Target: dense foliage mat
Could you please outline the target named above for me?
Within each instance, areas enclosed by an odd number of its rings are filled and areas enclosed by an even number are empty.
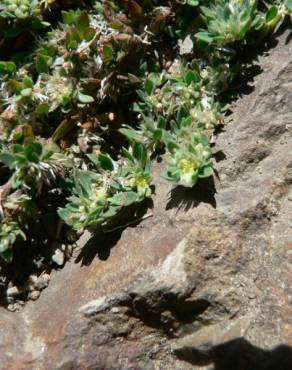
[[[3,287],[22,278],[16,271],[23,261],[29,261],[29,271],[48,268],[57,241],[61,244],[68,244],[86,229],[102,234],[137,220],[140,204],[151,198],[154,188],[151,172],[151,164],[158,154],[164,154],[165,164],[164,177],[175,185],[192,187],[202,178],[213,176],[213,149],[216,129],[224,124],[224,117],[237,93],[235,86],[249,67],[241,58],[245,53],[263,46],[268,38],[285,22],[290,22],[292,1],[232,0],[113,1],[3,0],[0,5],[0,214],[0,270]]]

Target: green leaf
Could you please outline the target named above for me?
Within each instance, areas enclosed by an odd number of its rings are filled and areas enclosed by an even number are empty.
[[[205,32],[199,32],[197,33],[196,33],[195,37],[202,41],[203,41],[209,44],[213,42],[214,41],[214,37],[211,33]]]
[[[104,58],[106,61],[110,61],[113,57],[113,47],[112,49],[111,45],[105,45],[103,48],[103,52]]]
[[[0,154],[0,161],[6,165],[7,167],[12,168],[13,168],[13,166],[16,160],[14,155],[13,155],[9,153],[4,153]]]
[[[94,98],[92,96],[84,94],[80,92],[77,93],[77,98],[79,102],[86,104],[94,102]]]
[[[138,143],[134,143],[133,148],[133,156],[139,163],[142,160],[143,156],[143,147],[142,145]]]
[[[179,148],[178,144],[176,144],[176,143],[172,141],[168,141],[166,145],[167,149],[170,153],[174,153],[176,150],[177,149]]]
[[[7,263],[11,263],[13,259],[13,252],[11,248],[6,249],[5,251],[1,252],[1,255],[5,262]]]
[[[287,9],[291,12],[292,12],[292,0],[286,0],[285,5]]]
[[[63,138],[75,127],[76,127],[76,122],[72,120],[68,119],[64,119],[59,125],[54,132],[52,136],[52,141],[55,142]]]
[[[124,28],[124,24],[120,21],[116,19],[108,23],[108,25],[109,27],[114,29],[120,31]]]
[[[136,1],[132,0],[130,2],[130,9],[131,17],[136,20],[140,19],[140,18],[143,14],[143,9]]]
[[[34,30],[39,30],[49,27],[51,24],[49,22],[38,20],[40,19],[33,18],[35,19],[32,19],[30,23],[30,27]]]
[[[34,86],[34,82],[33,81],[30,77],[26,76],[27,77],[24,77],[22,82],[23,86],[23,87],[28,88],[32,88]]]
[[[200,76],[196,71],[192,71],[190,70],[186,73],[185,78],[185,80],[188,85],[189,85],[193,82],[196,83],[200,82]]]
[[[63,11],[62,14],[63,22],[68,25],[70,25],[74,24],[80,15],[80,10],[75,10],[77,11],[71,10],[67,11]]]
[[[134,163],[135,161],[135,159],[129,151],[124,148],[123,147],[122,152],[125,158],[127,158],[130,162]]]
[[[72,29],[74,30],[70,30],[72,31],[67,32],[66,37],[66,45],[67,49],[77,49],[78,46],[81,41],[80,37],[77,31],[77,30]]]
[[[134,112],[138,113],[143,112],[146,107],[147,106],[143,103],[134,102],[132,107],[133,111]]]
[[[139,196],[136,192],[128,191],[130,192],[126,192],[125,195],[126,202],[125,206],[128,206],[135,203],[140,200],[139,197]]]
[[[90,192],[91,192],[92,182],[97,179],[98,175],[90,171],[85,171],[77,169],[73,172],[74,181],[78,195],[89,196]]]
[[[112,171],[114,170],[114,166],[113,162],[109,156],[104,154],[99,154],[98,157],[99,163],[102,168],[102,169]]]
[[[48,73],[50,64],[51,64],[52,59],[50,56],[42,55],[43,54],[38,54],[36,60],[36,68],[38,73]]]
[[[42,103],[38,105],[36,109],[36,114],[39,115],[44,115],[48,113],[49,111],[49,105],[46,103]]]
[[[160,115],[158,122],[157,127],[161,129],[166,129],[166,123],[167,123],[165,118],[161,116]]]
[[[149,79],[148,78],[145,82],[144,87],[147,94],[149,96],[153,93],[155,86],[153,82]]]
[[[12,146],[12,149],[13,153],[23,153],[24,151],[24,150],[23,146],[19,144],[16,144]]]
[[[92,40],[96,33],[95,29],[90,27],[88,27],[85,31],[83,36],[85,41],[89,42],[90,41]]]
[[[118,131],[127,137],[130,141],[132,140],[136,141],[140,141],[141,140],[141,136],[140,133],[139,133],[133,129],[123,128],[122,128],[118,130]]]
[[[155,126],[152,118],[146,117],[144,117],[144,124],[143,124],[145,128],[151,132],[153,132],[155,130]]]
[[[32,147],[34,152],[39,156],[41,156],[43,149],[42,150],[42,145],[39,143],[32,140],[30,140],[29,142],[28,140],[28,145]]]
[[[183,119],[189,115],[189,111],[188,110],[185,106],[181,106],[179,110],[178,109],[177,117],[177,121],[180,123]]]
[[[199,1],[197,0],[187,0],[187,4],[191,6],[198,6],[199,5]]]
[[[266,21],[267,23],[272,22],[276,17],[277,19],[278,12],[278,8],[276,6],[272,6],[268,11],[266,15]]]
[[[34,146],[32,145],[30,145],[25,148],[25,153],[27,160],[33,163],[39,163],[40,159],[39,156],[34,149]]]
[[[212,176],[214,172],[212,166],[206,166],[201,169],[200,170],[198,176],[200,178],[206,178]]]
[[[30,88],[24,88],[26,89],[22,89],[21,92],[20,92],[23,97],[29,97],[31,95],[32,91],[32,89]]]
[[[163,133],[162,130],[158,129],[154,131],[153,135],[153,139],[156,141],[161,141]]]
[[[87,156],[96,167],[100,166],[99,165],[99,156],[98,154],[90,153],[92,154],[87,154]]]
[[[209,147],[209,140],[207,136],[205,135],[201,135],[200,138],[201,143],[205,146]]]
[[[15,63],[11,62],[12,61],[6,62],[1,61],[0,64],[0,74],[6,74],[10,75],[14,73],[16,71],[16,67]]]
[[[114,217],[119,211],[120,207],[116,206],[112,206],[112,204],[105,213],[104,211],[103,218],[104,219],[106,219]]]
[[[77,18],[76,22],[76,26],[80,34],[81,34],[83,38],[85,34],[85,30],[89,27],[90,22],[89,21],[89,17],[86,11],[82,11],[78,18]]]
[[[139,70],[140,74],[143,76],[147,73],[148,69],[148,64],[146,61],[144,62],[140,65]]]
[[[18,132],[15,132],[13,135],[13,140],[17,142],[18,141],[20,141],[24,139],[24,132],[22,131]]]
[[[170,168],[169,168],[163,173],[163,177],[168,180],[171,181],[178,183],[180,179],[180,175],[179,170]]]
[[[115,194],[113,197],[112,196],[109,200],[111,204],[112,205],[116,206],[125,207],[135,203],[139,200],[139,197],[137,193],[132,191],[127,192]]]

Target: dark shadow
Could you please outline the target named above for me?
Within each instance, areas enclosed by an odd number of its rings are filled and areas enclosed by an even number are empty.
[[[236,339],[214,347],[207,347],[203,349],[197,349],[193,347],[184,347],[174,350],[175,355],[180,359],[198,366],[213,365],[212,370],[292,370],[292,348],[286,345],[281,345],[271,350],[265,350],[253,345],[243,338],[236,338]]]
[[[78,263],[81,261],[81,266],[86,266],[90,265],[93,260],[97,255],[100,260],[104,261],[108,259],[110,255],[111,248],[115,246],[120,239],[123,231],[123,228],[114,232],[105,234],[99,234],[93,235],[93,237],[88,240],[77,257],[74,263]]]
[[[216,190],[213,176],[208,178],[202,179],[192,188],[186,188],[182,186],[178,186],[171,190],[166,208],[166,210],[175,208],[179,211],[184,211],[186,212],[190,209],[197,206],[201,203],[207,203],[216,209],[216,202],[215,198]]]
[[[292,31],[290,31],[290,32],[287,36],[287,37],[285,41],[285,45],[287,45],[292,39]]]
[[[215,137],[224,132],[225,132],[225,128],[226,128],[225,124],[219,124],[214,127],[214,131],[213,134]],[[233,113],[230,110],[226,112],[225,117],[227,117]]]
[[[252,62],[248,61],[242,64],[240,73],[234,80],[229,90],[224,94],[224,98],[228,101],[233,102],[245,95],[249,95],[253,92],[255,88],[253,84],[255,77],[262,73],[263,71],[260,65],[256,64],[252,57]]]
[[[234,81],[235,85],[239,84],[234,88],[239,91],[239,96],[241,97],[244,95],[248,95],[250,94],[254,91],[255,87],[249,83],[253,82],[256,76],[260,75],[263,71],[260,65],[254,64],[250,65],[248,65],[244,68],[240,77]]]
[[[260,39],[253,43],[252,40],[254,35],[251,34],[250,44],[243,49],[238,51],[238,58],[240,62],[240,72],[231,84],[230,88],[224,93],[222,95],[225,101],[233,102],[245,95],[248,95],[254,91],[254,87],[253,84],[255,77],[263,72],[262,68],[259,64],[259,57],[268,54],[271,50],[277,46],[279,42],[278,38],[288,30],[289,30],[290,24],[283,24],[277,32],[264,40]],[[292,32],[286,37],[286,44],[290,40],[292,36]]]
[[[267,52],[271,49],[276,47],[277,46],[279,42],[278,37],[280,37],[283,33],[285,31],[284,27],[283,29],[281,28],[278,32],[273,35],[272,35],[264,40],[263,45],[260,49],[259,53],[257,54],[262,54]]]
[[[105,261],[110,257],[111,249],[117,244],[121,237],[124,230],[128,227],[135,227],[143,220],[143,216],[146,214],[147,210],[153,208],[153,201],[150,199],[146,199],[143,203],[128,207],[120,214],[118,216],[113,224],[109,225],[107,229],[98,229],[92,230],[92,236],[81,249],[80,254],[75,258],[75,263],[81,262],[82,267],[90,265],[95,257],[97,256],[100,260]]]
[[[171,292],[165,294],[157,290],[156,294],[159,295],[153,300],[159,302],[157,306],[153,306],[149,301],[147,297],[142,296],[138,296],[134,294],[130,295],[126,301],[120,303],[120,305],[130,308],[128,315],[138,318],[147,326],[158,330],[162,330],[170,339],[176,337],[177,323],[178,321],[182,324],[194,323],[210,306],[210,302],[204,298],[193,300],[186,300],[186,296],[179,297],[175,294]]]
[[[225,153],[221,150],[220,150],[216,152],[215,152],[213,156],[214,156],[216,162],[218,163],[226,159],[227,158]]]
[[[54,213],[49,211],[49,206],[50,196],[47,197],[48,207],[48,211],[45,216],[38,217],[28,221],[27,227],[23,229],[25,233],[30,236],[25,241],[17,240],[13,246],[13,259],[10,263],[0,259],[0,306],[6,307],[10,304],[24,302],[28,299],[30,292],[28,288],[31,275],[39,276],[43,273],[50,274],[51,270],[61,268],[52,261],[52,256],[58,247],[63,241],[57,237],[59,233],[58,220],[58,216]],[[17,287],[18,293],[12,296],[7,294],[7,290],[10,286]],[[60,236],[62,234],[60,229]]]

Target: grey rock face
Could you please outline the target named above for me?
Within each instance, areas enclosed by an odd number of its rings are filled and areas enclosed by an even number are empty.
[[[275,48],[258,60],[263,72],[254,79],[254,91],[238,99],[232,119],[218,138],[218,147],[226,158],[216,164],[220,179],[199,184],[195,191],[173,190],[157,176],[157,192],[154,201],[153,217],[144,221],[135,228],[129,228],[123,234],[97,240],[90,239],[90,235],[84,235],[80,242],[84,250],[62,269],[52,275],[50,285],[36,302],[29,302],[21,313],[10,313],[1,308],[0,369],[15,369],[61,370],[70,369],[144,369],[292,370],[292,223],[292,154],[292,42],[286,43],[287,34],[283,34]],[[157,175],[161,172],[160,164],[156,164]]]

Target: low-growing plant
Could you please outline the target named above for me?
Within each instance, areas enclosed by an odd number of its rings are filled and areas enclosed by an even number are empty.
[[[227,44],[244,39],[247,33],[254,28],[259,20],[257,12],[257,0],[216,0],[208,6],[201,6],[202,14],[203,19],[207,27],[207,31],[203,31],[196,34],[196,37],[201,40],[208,43]]]
[[[146,148],[139,144],[135,144],[130,150],[124,150],[124,158],[119,161],[115,161],[108,155],[100,153],[87,154],[95,166],[96,172],[90,171],[75,170],[73,175],[74,179],[74,195],[69,198],[69,202],[66,207],[58,211],[61,218],[68,224],[78,231],[82,231],[86,228],[98,228],[105,230],[111,225],[115,225],[115,218],[120,215],[127,207],[141,202],[145,199],[151,197],[152,192],[150,186],[151,182],[150,165],[150,160]]]
[[[14,144],[9,151],[3,151],[0,155],[0,161],[8,167],[13,172],[10,181],[13,189],[21,187],[30,189],[34,191],[40,192],[44,184],[49,185],[56,180],[58,176],[64,176],[64,158],[59,158],[52,150],[44,150],[41,144],[31,139],[26,141],[23,145],[19,144]]]
[[[40,2],[39,0],[3,0],[3,2],[0,8],[2,12],[1,11],[1,16],[7,18],[15,18],[22,19],[27,18],[33,15],[34,14],[39,12]]]
[[[126,125],[122,128],[119,131],[127,137],[130,142],[137,142],[142,144],[150,150],[156,151],[160,149],[164,146],[163,139],[166,128],[166,123],[167,123],[166,119],[161,116],[158,117],[156,121],[150,116],[149,117],[143,116],[142,121],[138,130]]]
[[[194,128],[194,123],[191,116],[185,116],[179,115],[177,120],[171,122],[171,133],[166,134],[165,138],[167,153],[166,159],[167,163],[167,167],[165,177],[169,180],[179,185],[187,187],[193,187],[196,183],[198,179],[208,177],[213,175],[212,154],[207,137]]]
[[[9,222],[1,223],[0,228],[0,254],[3,259],[8,263],[12,261],[13,257],[13,246],[17,241],[22,240],[22,241],[26,240],[26,236],[22,230],[21,230],[16,222],[11,221]]]
[[[13,245],[21,242],[28,246],[39,240],[32,225],[52,216],[58,225],[65,224],[78,232],[88,229],[92,231],[107,232],[124,224],[127,217],[133,217],[133,211],[153,195],[150,163],[157,153],[164,155],[165,161],[164,177],[175,185],[193,187],[199,179],[213,175],[212,147],[209,137],[215,138],[216,129],[224,123],[224,116],[234,92],[233,80],[248,66],[240,60],[244,52],[257,45],[289,19],[292,8],[291,0],[226,0],[124,1],[3,0],[0,5],[0,214],[1,219],[0,240],[0,254],[7,263],[12,261]],[[51,242],[49,235],[43,235],[44,245]],[[67,244],[67,240],[59,231],[57,237]]]

